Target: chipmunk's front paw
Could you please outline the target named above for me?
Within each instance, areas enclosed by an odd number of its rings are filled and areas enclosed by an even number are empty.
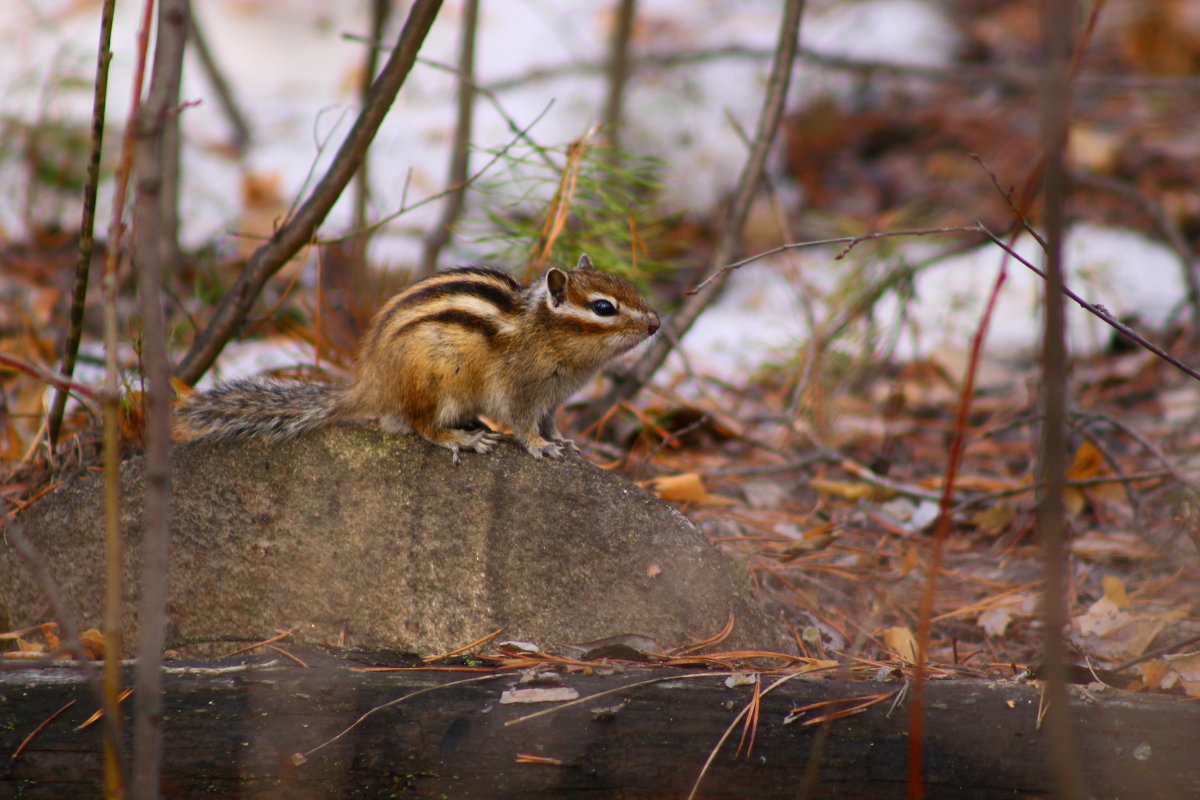
[[[564,448],[562,444],[558,442],[554,442],[542,439],[528,441],[525,446],[529,453],[535,458],[540,459],[544,457],[559,459],[564,456]]]
[[[472,431],[456,431],[457,435],[452,441],[445,445],[451,450],[453,463],[457,466],[461,463],[460,452],[466,451],[484,454],[491,452],[499,442],[501,436],[489,430],[476,430]]]
[[[561,447],[564,453],[573,453],[577,454],[581,452],[580,448],[573,442],[573,440],[562,437],[556,437],[554,441]]]
[[[471,450],[478,453],[488,453],[492,451],[500,441],[500,435],[489,430],[479,430],[468,433],[468,442],[464,445],[465,449]]]

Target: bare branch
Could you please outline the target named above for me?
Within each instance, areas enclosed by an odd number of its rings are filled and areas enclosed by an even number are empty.
[[[138,277],[138,293],[142,324],[142,361],[148,387],[147,396],[143,549],[138,629],[134,739],[135,745],[132,787],[134,800],[158,800],[160,786],[162,698],[161,658],[165,640],[169,538],[170,474],[169,470],[171,382],[161,287],[165,270],[176,262],[177,241],[168,220],[175,210],[178,165],[179,99],[183,57],[188,36],[190,0],[159,0],[157,30],[150,93],[133,118],[135,187],[133,260]]]
[[[1045,555],[1045,591],[1043,597],[1045,674],[1050,755],[1058,796],[1068,800],[1080,800],[1089,796],[1082,779],[1069,711],[1065,669],[1066,653],[1063,630],[1067,622],[1063,484],[1067,470],[1066,437],[1066,385],[1067,363],[1063,252],[1067,220],[1068,187],[1065,157],[1071,98],[1069,73],[1076,22],[1073,0],[1043,0],[1041,21],[1046,58],[1041,108],[1041,141],[1044,158],[1043,186],[1046,259],[1045,325],[1041,387],[1044,418],[1038,463],[1039,483],[1046,487],[1038,496],[1037,527]]]
[[[84,191],[79,250],[70,311],[69,331],[65,342],[61,370],[66,383],[71,382],[83,330],[83,321],[94,242],[95,215],[104,129],[109,67],[112,56],[110,47],[113,23],[115,0],[106,0],[103,4],[93,97],[93,109],[86,181]],[[57,442],[68,393],[67,385],[56,382],[57,390],[54,396],[48,418],[49,439],[52,447]]]

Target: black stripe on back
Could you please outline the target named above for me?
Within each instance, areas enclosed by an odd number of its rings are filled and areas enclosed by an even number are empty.
[[[488,282],[464,280],[456,281],[434,282],[427,286],[417,288],[398,302],[393,311],[403,308],[410,308],[414,306],[455,294],[471,295],[490,303],[503,313],[510,314],[517,312],[517,304],[512,292]]]
[[[504,271],[490,267],[480,266],[465,266],[446,270],[436,274],[440,275],[471,274],[491,277],[499,280],[515,291],[520,291],[522,287],[510,274]]]
[[[477,314],[462,310],[448,309],[416,318],[406,323],[391,334],[393,339],[404,334],[411,328],[428,323],[436,323],[460,326],[480,333],[490,341],[495,339],[499,332],[498,326],[490,320]]]

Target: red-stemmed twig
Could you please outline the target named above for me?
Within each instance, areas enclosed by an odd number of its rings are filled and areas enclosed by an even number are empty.
[[[945,541],[953,521],[954,487],[964,448],[975,382],[983,346],[1000,292],[1007,278],[1007,265],[1004,259],[994,282],[982,318],[972,340],[967,370],[962,386],[939,503],[939,516],[935,524],[933,547],[927,571],[927,579],[920,606],[917,637],[917,656],[914,668],[911,699],[909,708],[908,797],[915,800],[923,795],[922,764],[925,672],[934,598],[936,594]]]

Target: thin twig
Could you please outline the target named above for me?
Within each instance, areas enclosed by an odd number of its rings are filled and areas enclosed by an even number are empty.
[[[1105,413],[1094,412],[1072,412],[1070,418],[1085,426],[1091,423],[1105,423],[1117,429],[1133,440],[1144,450],[1156,459],[1167,470],[1173,473],[1176,480],[1186,484],[1191,483],[1183,474],[1183,469],[1169,459],[1163,450],[1125,422]]]
[[[797,50],[797,60],[825,69],[854,73],[867,78],[889,77],[904,80],[914,79],[937,83],[993,86],[1001,89],[1028,90],[1039,86],[1040,76],[1035,70],[1007,67],[998,69],[957,63],[950,67],[930,67],[868,59],[859,59],[828,54],[808,48]],[[775,54],[773,49],[734,45],[710,48],[679,50],[645,55],[632,60],[631,67],[636,71],[683,67],[719,60],[767,61]],[[1092,92],[1109,94],[1114,91],[1140,92],[1150,90],[1193,93],[1200,90],[1200,79],[1192,76],[1165,76],[1100,73],[1081,73],[1075,78],[1080,87]],[[603,73],[609,64],[606,60],[589,60],[544,66],[491,82],[488,87],[496,92],[527,87],[531,84],[561,79],[566,76]]]
[[[119,401],[120,377],[117,354],[119,344],[117,296],[117,275],[124,231],[124,213],[133,158],[135,125],[141,103],[154,1],[145,0],[138,27],[135,69],[131,87],[131,101],[114,182],[112,207],[102,285],[104,298],[104,329],[106,378],[103,399],[104,423],[104,484],[105,580],[103,630],[105,646],[104,675],[104,692],[105,730],[111,725],[119,733],[118,705],[121,686],[120,664],[121,648],[123,547],[120,519],[120,454]],[[106,740],[105,757],[105,796],[114,797],[123,795],[126,783],[118,745],[109,746]]]
[[[1022,228],[1031,235],[1045,252],[1047,243],[1040,233],[1036,230],[1028,220],[1024,212],[1018,205],[1013,196],[1012,191],[1003,187],[995,174],[983,158],[977,154],[972,154],[971,158],[981,167],[989,178],[997,192],[1004,198],[1014,216]]]
[[[85,385],[74,382],[68,377],[12,357],[0,354],[0,364],[35,377],[59,389],[65,394],[74,393],[93,402],[100,400],[98,393]]]
[[[732,671],[726,671],[718,672],[708,671],[678,675],[664,676],[638,681],[604,690],[509,720],[504,723],[505,727],[516,725],[537,718],[558,712],[571,707],[588,703],[605,696],[659,683],[681,680],[704,678],[725,678],[736,673]]]
[[[955,486],[965,447],[966,435],[977,374],[984,344],[1000,293],[1007,278],[1007,266],[1002,263],[995,279],[982,316],[972,339],[967,369],[960,393],[950,448],[939,500],[939,515],[935,523],[933,548],[919,611],[917,635],[917,651],[911,688],[912,696],[909,708],[908,793],[909,800],[918,800],[923,795],[924,701],[927,665],[927,653],[933,614],[933,607],[945,546],[952,524],[951,506]]]
[[[1083,308],[1097,317],[1126,337],[1196,380],[1200,380],[1200,372],[1185,364],[1126,325],[1115,318],[1102,306],[1089,303],[1065,285],[1060,285],[1060,292]],[[994,242],[1015,259],[1037,274],[1049,283],[1047,273],[1035,266],[1021,255],[1012,247],[980,225],[980,229]]]
[[[47,727],[60,716],[75,705],[77,701],[72,699],[44,720],[32,731],[24,738],[10,756],[10,763],[15,762],[33,740]]]
[[[559,167],[553,160],[545,148],[539,146],[528,134],[533,125],[521,127],[504,107],[494,92],[481,85],[470,77],[462,75],[458,69],[452,66],[426,58],[418,58],[418,62],[435,69],[448,72],[456,76],[460,81],[469,80],[473,89],[476,94],[484,97],[508,126],[511,132],[518,135],[519,140],[523,141],[531,147],[533,154],[537,155],[548,168],[554,171],[558,171]],[[545,114],[545,110],[538,115],[538,119]],[[347,34],[347,38],[355,38]]]
[[[83,322],[94,243],[95,215],[104,129],[109,66],[112,56],[110,47],[113,24],[115,0],[105,0],[102,6],[101,24],[97,57],[87,175],[84,190],[79,249],[72,295],[68,335],[65,341],[61,369],[66,381],[70,381],[73,375],[83,330]],[[57,387],[49,414],[49,438],[52,450],[57,442],[68,393],[66,386],[55,383]]]
[[[834,258],[841,259],[860,243],[881,238],[912,237],[951,233],[986,233],[979,225],[972,225],[912,230],[875,232],[858,236],[844,237],[784,244],[722,266],[709,276],[687,292],[688,296],[698,294],[713,282],[723,278],[725,274],[759,260],[786,251],[838,244],[848,245]]]
[[[1134,184],[1111,176],[1099,174],[1084,170],[1075,170],[1071,177],[1076,184],[1109,194],[1125,200],[1147,216],[1158,229],[1160,235],[1175,253],[1181,264],[1184,282],[1188,290],[1187,301],[1192,312],[1192,335],[1200,337],[1200,261],[1180,227],[1163,206],[1140,192]]]
[[[1135,658],[1110,668],[1112,672],[1121,672],[1139,664],[1169,654],[1182,648],[1200,642],[1200,635],[1195,635],[1146,652]]]
[[[495,673],[434,685],[420,689],[369,709],[343,730],[334,736],[302,754],[293,755],[293,762],[298,766],[318,751],[334,743],[343,737],[371,716],[381,711],[399,704],[411,698],[446,688],[496,679],[503,677],[511,677],[510,673]]]
[[[1066,422],[1071,429],[1080,433],[1099,452],[1114,476],[1122,480],[1126,475],[1118,458],[1100,437],[1087,430],[1085,426],[1077,425],[1068,411]],[[1126,493],[1135,522],[1140,522],[1142,514],[1142,506],[1139,497],[1130,487],[1126,487]]]

